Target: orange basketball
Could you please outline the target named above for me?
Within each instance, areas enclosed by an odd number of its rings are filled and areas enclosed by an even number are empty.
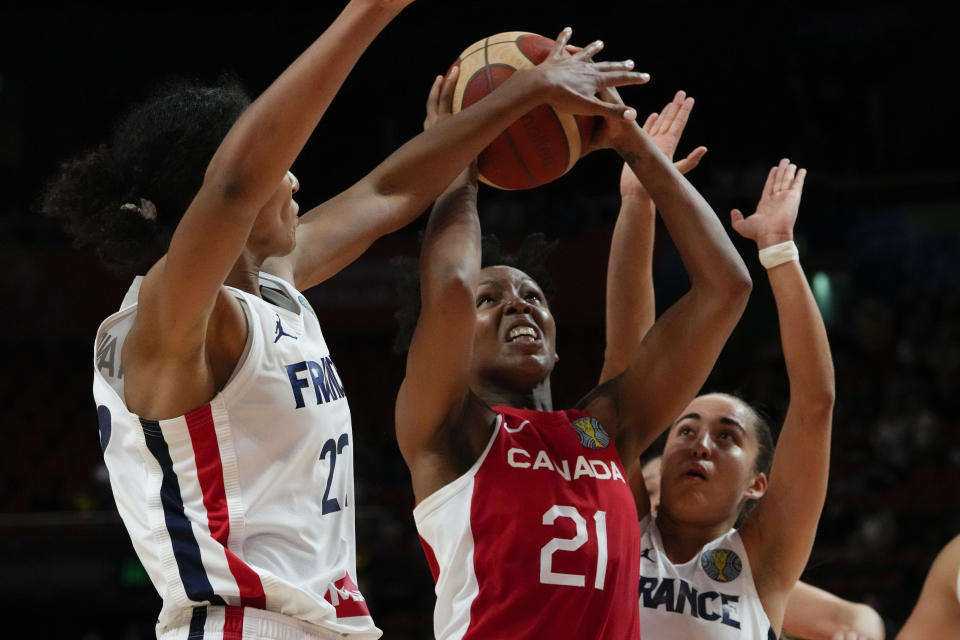
[[[543,103],[529,112],[511,125],[479,155],[478,164],[480,180],[494,187],[507,190],[529,189],[552,181],[566,173],[579,159],[590,140],[594,129],[595,118],[591,116],[577,116],[557,110]],[[455,113],[482,99],[511,76],[517,70],[531,67],[545,60],[554,44],[553,40],[533,33],[514,31],[493,35],[470,46],[459,56],[460,71],[454,93],[452,109]]]

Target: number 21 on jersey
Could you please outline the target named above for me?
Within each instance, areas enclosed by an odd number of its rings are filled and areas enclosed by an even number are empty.
[[[552,569],[553,554],[558,551],[570,552],[581,548],[589,539],[587,521],[574,506],[554,505],[543,514],[542,525],[553,526],[560,517],[572,520],[577,528],[574,538],[553,538],[540,549],[540,583],[549,584],[584,587],[586,582],[586,576],[582,575],[556,572]],[[603,590],[607,559],[606,513],[599,509],[593,514],[594,530],[597,542],[597,562],[593,587],[599,590]]]

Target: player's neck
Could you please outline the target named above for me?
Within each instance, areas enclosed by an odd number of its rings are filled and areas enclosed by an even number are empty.
[[[518,390],[506,388],[502,386],[491,384],[485,381],[475,381],[471,388],[474,394],[490,407],[497,406],[505,406],[514,408],[547,411],[553,411],[552,396],[549,377],[532,389],[526,390]]]
[[[734,524],[735,520],[726,519],[714,522],[687,522],[674,517],[663,509],[661,505],[656,518],[656,525],[660,532],[664,550],[668,558],[675,564],[681,564],[687,562],[698,555],[704,546],[728,532]]]
[[[234,265],[224,282],[225,285],[235,288],[253,295],[260,296],[259,281],[259,276],[261,269],[261,261],[255,259],[245,250]]]

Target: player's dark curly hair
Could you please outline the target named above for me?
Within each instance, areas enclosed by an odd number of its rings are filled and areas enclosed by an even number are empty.
[[[547,261],[558,241],[547,241],[543,233],[534,233],[527,236],[515,254],[502,255],[499,239],[493,234],[482,236],[481,255],[481,268],[497,265],[511,266],[522,271],[535,281],[550,302],[557,290],[547,268]],[[398,277],[397,283],[400,305],[395,315],[399,324],[393,347],[395,353],[405,353],[409,347],[420,313],[420,290],[417,258],[401,257],[394,260]]]
[[[115,128],[108,142],[68,160],[43,191],[39,207],[42,212],[61,221],[78,246],[93,245],[102,261],[116,273],[142,272],[166,252],[172,233],[202,184],[205,171],[214,153],[230,128],[251,101],[235,77],[223,76],[211,85],[177,80],[162,86],[147,100],[131,109]]]

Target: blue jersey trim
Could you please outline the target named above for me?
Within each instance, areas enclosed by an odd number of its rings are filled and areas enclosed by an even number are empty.
[[[204,636],[204,627],[207,616],[207,609],[204,605],[200,607],[195,607],[194,606],[188,633],[187,640],[203,640]]]
[[[157,421],[140,418],[147,446],[162,469],[161,502],[165,519],[180,577],[187,595],[191,600],[199,602],[207,601],[217,605],[226,605],[225,601],[214,592],[203,565],[199,545],[186,516],[177,477],[174,471],[167,444]]]

